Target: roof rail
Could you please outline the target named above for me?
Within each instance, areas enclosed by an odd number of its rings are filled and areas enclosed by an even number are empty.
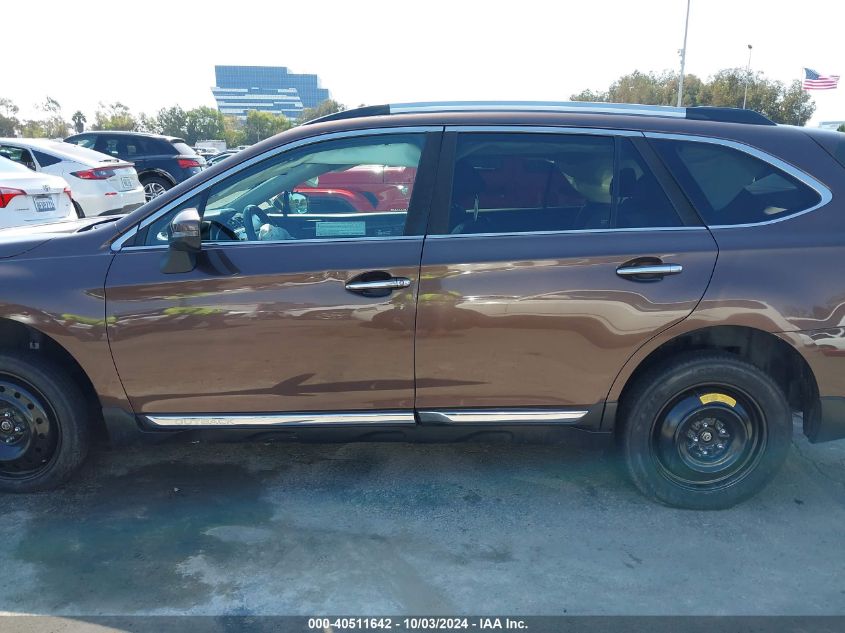
[[[756,111],[736,108],[702,106],[681,108],[669,106],[584,102],[518,101],[484,101],[472,102],[449,101],[388,104],[361,107],[330,114],[308,122],[306,124],[363,117],[415,113],[478,112],[549,112],[603,114],[620,114],[663,117],[765,125],[775,125],[772,121]]]

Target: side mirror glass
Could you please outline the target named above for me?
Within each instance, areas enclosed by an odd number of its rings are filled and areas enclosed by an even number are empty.
[[[169,248],[162,262],[161,269],[162,273],[179,273],[188,272],[194,269],[196,265],[196,256],[201,250],[201,219],[197,208],[187,208],[176,214],[171,221],[169,227]]]

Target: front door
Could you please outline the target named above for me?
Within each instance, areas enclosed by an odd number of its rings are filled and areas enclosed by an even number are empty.
[[[108,331],[116,366],[135,411],[153,418],[160,414],[192,414],[220,421],[227,415],[275,412],[344,412],[405,411],[404,420],[413,422],[414,375],[413,370],[415,305],[421,253],[431,178],[426,176],[429,153],[438,151],[440,133],[394,131],[374,135],[358,135],[310,143],[247,165],[178,204],[140,230],[134,244],[117,253],[106,283]],[[192,272],[169,274],[158,271],[167,249],[169,219],[179,210],[197,206],[203,217],[204,246]],[[417,174],[414,182],[384,186],[398,189],[364,193],[350,177],[344,191],[319,187],[320,177],[343,181],[342,172],[370,170],[377,181],[385,168],[408,168]],[[392,199],[389,210],[374,211],[370,199],[374,195]],[[308,189],[320,189],[319,196],[309,200]]]
[[[449,131],[444,138],[444,155],[454,168],[442,170],[453,180],[438,185],[438,205],[423,252],[417,323],[417,407],[421,410],[490,409],[490,420],[498,419],[496,410],[520,407],[543,407],[576,413],[604,400],[617,373],[636,349],[657,333],[689,315],[703,295],[715,264],[717,245],[682,198],[664,180],[660,165],[640,134],[568,130],[525,131]],[[486,416],[470,414],[466,421],[483,421]]]

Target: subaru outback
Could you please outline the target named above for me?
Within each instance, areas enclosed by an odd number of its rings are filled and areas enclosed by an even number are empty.
[[[365,440],[457,439],[566,426],[616,442],[632,481],[644,494],[665,504],[702,509],[729,507],[761,490],[785,460],[796,422],[813,443],[845,437],[845,282],[842,277],[845,167],[845,143],[837,133],[778,125],[747,110],[595,104],[485,102],[404,104],[348,110],[282,133],[202,172],[124,217],[86,220],[0,237],[0,340],[0,490],[37,491],[63,483],[83,461],[91,441],[103,436],[115,444],[174,437]],[[289,198],[320,188],[321,176],[373,167],[410,173],[406,195],[385,210],[360,209],[292,212]]]

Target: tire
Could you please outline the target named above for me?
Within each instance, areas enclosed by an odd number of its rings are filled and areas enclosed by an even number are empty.
[[[83,462],[87,454],[89,443],[86,401],[79,387],[65,372],[40,355],[3,350],[0,354],[0,492],[32,492],[52,489],[66,481]]]
[[[147,176],[143,176],[140,180],[144,188],[146,200],[148,202],[152,199],[161,195],[168,190],[173,187],[173,184],[166,179],[159,176],[149,175]]]
[[[72,200],[73,205],[78,218],[83,218],[86,216],[85,215],[81,206],[74,200]]]
[[[781,390],[769,376],[753,365],[730,353],[696,352],[680,356],[651,370],[634,384],[622,401],[622,424],[619,437],[627,470],[633,482],[643,494],[670,506],[701,510],[725,509],[749,498],[765,487],[785,461],[792,437],[791,410]]]

